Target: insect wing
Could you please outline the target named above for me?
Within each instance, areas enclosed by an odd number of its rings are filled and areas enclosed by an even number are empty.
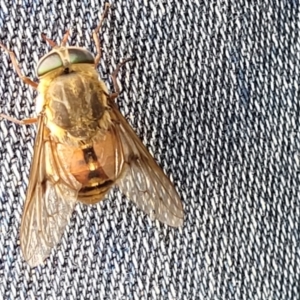
[[[182,226],[184,214],[181,200],[173,185],[168,178],[163,172],[126,120],[119,111],[115,103],[111,103],[113,117],[116,121],[117,131],[122,144],[125,161],[127,168],[125,175],[120,178],[116,183],[119,187],[121,191],[141,209],[147,213],[153,219],[157,219],[162,222],[171,226],[176,227]]]
[[[79,188],[80,188],[72,178],[68,178],[63,169],[60,162],[55,154],[54,146],[49,139],[49,130],[44,126],[43,117],[39,117],[38,130],[34,148],[34,153],[32,165],[30,173],[28,190],[22,219],[20,237],[21,246],[24,257],[30,266],[35,266],[42,263],[50,254],[51,250],[60,240],[65,228],[68,223],[75,205]]]

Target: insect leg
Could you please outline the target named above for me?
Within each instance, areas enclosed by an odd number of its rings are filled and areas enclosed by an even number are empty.
[[[22,80],[25,84],[27,84],[31,86],[35,89],[37,88],[38,84],[30,79],[30,78],[23,75],[18,65],[18,63],[15,55],[14,52],[5,47],[2,43],[0,43],[0,47],[4,49],[7,53],[8,52],[11,59],[13,65],[18,75]]]
[[[96,69],[98,65],[101,58],[102,53],[102,49],[100,44],[100,40],[98,35],[101,28],[104,20],[107,16],[110,5],[109,3],[105,3],[105,5],[104,12],[102,13],[100,21],[98,25],[94,31],[93,29],[93,38],[96,46],[97,54],[95,58],[95,67]]]
[[[114,72],[111,75],[115,92],[111,94],[110,93],[110,98],[113,99],[117,98],[120,92],[120,88],[118,84],[117,79],[118,73],[121,67],[126,63],[133,60],[132,58],[127,58],[129,59],[126,59],[120,63],[118,65]]]
[[[36,123],[38,120],[38,118],[28,118],[21,120],[19,120],[4,114],[0,114],[0,118],[6,119],[14,123],[21,125],[28,125]]]

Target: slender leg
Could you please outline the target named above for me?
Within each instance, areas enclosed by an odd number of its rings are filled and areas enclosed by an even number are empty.
[[[95,68],[97,68],[100,60],[101,59],[102,51],[100,43],[100,40],[98,35],[101,28],[104,20],[107,16],[110,5],[109,3],[105,3],[105,8],[103,13],[102,13],[100,21],[98,25],[94,31],[93,32],[93,38],[96,46],[97,54],[95,58]]]
[[[27,84],[31,86],[35,89],[37,89],[38,84],[30,79],[30,78],[23,75],[18,65],[18,63],[15,55],[14,52],[5,47],[2,43],[0,43],[0,47],[5,50],[5,51],[9,53],[12,63],[18,75],[22,80],[25,84]]]
[[[120,89],[117,81],[117,77],[121,67],[126,63],[133,60],[132,58],[127,58],[129,59],[126,59],[120,63],[118,65],[114,72],[111,74],[112,82],[113,80],[114,91],[115,89],[114,93],[110,94],[110,98],[113,99],[117,98],[120,93]]]
[[[38,118],[28,118],[21,120],[19,120],[4,114],[0,114],[0,118],[6,119],[14,123],[21,125],[28,125],[36,123],[38,120]]]

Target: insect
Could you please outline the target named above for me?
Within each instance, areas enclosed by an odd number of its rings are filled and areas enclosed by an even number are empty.
[[[112,79],[115,91],[111,94],[99,77],[97,67],[101,57],[101,49],[98,34],[104,20],[108,14],[109,4],[106,5],[98,26],[93,32],[97,53],[95,57],[87,50],[83,48],[66,46],[69,32],[66,32],[60,45],[44,36],[42,37],[54,48],[40,60],[37,66],[38,83],[22,75],[13,52],[8,50],[4,45],[0,44],[3,49],[9,52],[12,62],[20,78],[27,84],[38,90],[36,105],[37,117],[19,121],[3,114],[1,117],[20,124],[37,123],[37,134],[34,147],[34,152],[25,204],[20,228],[20,244],[25,259],[31,267],[41,264],[50,254],[51,250],[60,240],[77,202],[88,204],[94,204],[102,200],[114,184],[140,208],[153,218],[174,227],[182,226],[184,215],[181,201],[174,187],[137,136],[118,109],[115,101],[120,91],[117,81],[117,75],[120,69],[129,59],[120,63],[112,75]]]

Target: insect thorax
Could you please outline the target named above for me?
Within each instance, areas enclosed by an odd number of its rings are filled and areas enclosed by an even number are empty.
[[[52,134],[60,139],[65,139],[66,135],[71,139],[84,141],[92,139],[102,129],[106,130],[109,125],[110,119],[107,110],[107,93],[103,82],[99,81],[97,77],[91,76],[87,73],[73,71],[68,73],[62,74],[52,80],[45,92],[45,109],[47,124]]]

